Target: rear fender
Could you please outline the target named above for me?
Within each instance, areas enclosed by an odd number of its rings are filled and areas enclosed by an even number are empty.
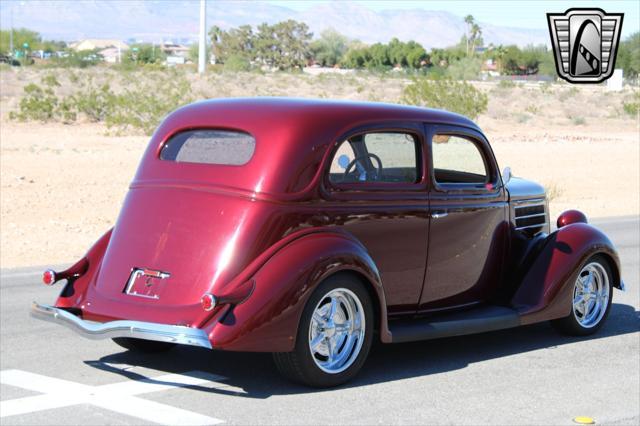
[[[96,274],[101,264],[105,252],[111,237],[113,228],[111,228],[96,241],[82,259],[58,275],[63,275],[67,281],[54,306],[61,308],[76,308],[81,309],[88,285]],[[72,271],[81,271],[81,273],[76,274]]]
[[[606,257],[611,267],[615,287],[621,288],[619,258],[611,241],[599,230],[592,226],[585,223],[574,223],[563,227],[548,236],[543,248],[524,276],[523,280],[512,300],[512,305],[520,312],[522,324],[527,324],[564,317],[570,314],[571,310],[574,284],[580,269],[591,256],[601,254]]]
[[[252,277],[255,286],[250,297],[230,310],[221,321],[214,325],[210,330],[209,336],[214,348],[227,350],[269,352],[288,352],[294,349],[298,326],[304,306],[317,285],[329,276],[341,271],[349,271],[362,277],[374,297],[374,307],[379,309],[380,332],[382,341],[390,341],[390,334],[387,326],[386,305],[379,273],[373,261],[360,243],[349,235],[338,232],[318,232],[305,235],[291,242],[270,257]]]

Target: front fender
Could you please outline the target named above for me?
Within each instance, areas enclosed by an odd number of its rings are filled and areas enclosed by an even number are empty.
[[[520,312],[522,324],[527,324],[564,317],[570,314],[572,305],[573,286],[580,270],[586,261],[595,254],[603,254],[609,261],[614,277],[614,287],[620,287],[620,267],[618,255],[613,245],[606,235],[594,227],[585,223],[574,223],[563,227],[549,235],[541,251],[524,276],[523,280],[512,300],[512,305]]]
[[[272,352],[288,352],[294,349],[298,326],[306,302],[318,284],[331,275],[340,271],[352,271],[364,277],[377,299],[379,309],[380,333],[383,341],[390,341],[390,334],[387,326],[386,305],[379,273],[373,261],[360,243],[347,234],[336,232],[318,232],[305,235],[291,242],[276,253],[252,276],[255,286],[252,294],[246,301],[233,307],[222,320],[212,328],[209,335],[214,347],[226,350]]]

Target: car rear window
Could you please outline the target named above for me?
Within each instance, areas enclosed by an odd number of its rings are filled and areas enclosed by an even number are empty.
[[[162,148],[160,155],[160,160],[194,163],[224,165],[242,165],[247,163],[253,155],[255,148],[255,139],[249,134],[237,131],[219,130],[191,130],[179,133],[171,137]]]

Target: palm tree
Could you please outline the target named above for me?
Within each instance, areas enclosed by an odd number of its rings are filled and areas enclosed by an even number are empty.
[[[467,57],[469,54],[469,43],[471,30],[473,25],[475,25],[474,18],[472,15],[469,15],[465,16],[464,21],[467,25],[466,36],[466,51]]]
[[[482,34],[482,30],[481,29],[478,25],[474,23],[472,26],[471,33],[471,42],[472,40],[471,53],[472,55],[475,54],[475,49],[476,41],[480,38]]]

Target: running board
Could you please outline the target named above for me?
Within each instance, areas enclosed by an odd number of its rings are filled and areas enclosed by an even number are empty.
[[[517,311],[509,308],[496,306],[484,306],[459,312],[424,319],[402,320],[390,321],[389,328],[392,335],[392,343],[398,343],[434,339],[438,338],[480,333],[516,327],[520,325],[520,318]]]

